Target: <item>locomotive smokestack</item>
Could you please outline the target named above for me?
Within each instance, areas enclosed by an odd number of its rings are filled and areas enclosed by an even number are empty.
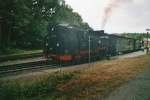
[[[104,34],[104,30],[99,30],[95,31],[96,33],[100,34]]]
[[[106,32],[103,30],[98,31],[101,33],[102,33]]]

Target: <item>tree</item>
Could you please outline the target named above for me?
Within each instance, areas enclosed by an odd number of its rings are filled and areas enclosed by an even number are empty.
[[[56,14],[52,17],[56,18],[53,20],[56,20],[57,23],[66,23],[70,25],[82,28],[91,29],[87,23],[83,22],[83,20],[79,14],[75,12],[73,12],[73,10],[70,6],[66,5],[62,5],[64,6],[61,6],[61,8],[57,10]]]
[[[0,45],[2,45],[1,48],[19,47],[20,48],[40,48],[43,40],[43,38],[48,32],[47,28],[49,24],[50,23],[54,24],[61,23],[67,23],[74,26],[86,28],[90,28],[88,24],[83,22],[82,18],[81,17],[78,13],[73,12],[72,8],[70,6],[66,5],[64,0],[6,0],[2,2],[4,3],[0,3],[0,19],[2,19],[0,22],[1,27],[0,38]]]
[[[36,37],[40,37],[38,36],[47,29],[45,28],[48,23],[49,18],[52,16],[51,11],[52,10],[58,5],[58,0],[27,0],[29,1],[23,0],[5,0],[5,2],[1,3],[0,6],[1,7],[0,14],[1,16],[3,21],[1,22],[2,28],[1,36],[3,39],[1,43],[2,44],[4,48],[9,46],[10,41],[15,45],[22,45],[31,44],[31,42],[35,43],[37,39],[36,38]],[[30,40],[35,40],[35,42],[34,42]],[[32,36],[35,36],[35,39],[34,37]]]

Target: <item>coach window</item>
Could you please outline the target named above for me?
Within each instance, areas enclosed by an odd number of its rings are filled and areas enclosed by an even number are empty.
[[[84,32],[84,38],[87,38],[87,34],[88,33]]]
[[[132,44],[131,43],[131,40],[128,40],[128,45]]]

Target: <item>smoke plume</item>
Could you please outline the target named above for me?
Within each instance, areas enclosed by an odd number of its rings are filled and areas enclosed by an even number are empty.
[[[104,9],[104,14],[102,20],[102,24],[101,28],[104,29],[106,25],[109,18],[109,16],[110,18],[113,12],[114,12],[115,8],[117,8],[123,3],[132,1],[134,0],[108,0],[108,3]]]

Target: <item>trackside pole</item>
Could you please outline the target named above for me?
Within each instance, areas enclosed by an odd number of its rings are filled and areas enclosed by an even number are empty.
[[[88,66],[90,67],[91,57],[91,36],[89,34],[89,40],[88,38],[89,45],[89,49],[88,62],[89,62]]]

